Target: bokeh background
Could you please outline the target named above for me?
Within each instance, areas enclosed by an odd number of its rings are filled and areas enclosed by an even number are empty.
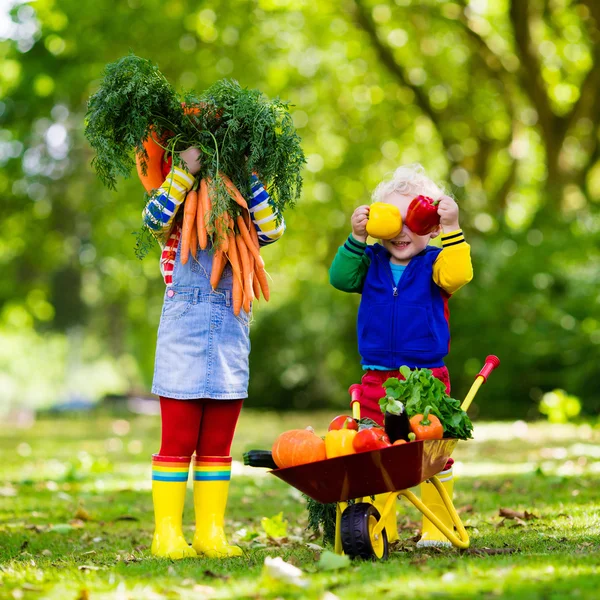
[[[135,231],[140,228],[144,193],[135,173],[114,192],[104,189],[90,167],[92,153],[82,134],[87,100],[99,85],[104,66],[131,51],[156,63],[177,90],[202,90],[224,76],[289,101],[307,158],[302,199],[285,215],[288,228],[283,240],[263,251],[272,279],[272,302],[256,306],[252,328],[250,407],[298,410],[346,406],[348,386],[361,376],[356,344],[355,320],[359,297],[338,292],[328,285],[328,266],[348,232],[353,207],[366,202],[377,183],[402,163],[421,162],[433,179],[445,183],[460,204],[462,225],[472,248],[476,279],[451,300],[452,349],[448,359],[455,397],[463,397],[487,354],[498,354],[503,364],[473,408],[473,417],[527,419],[545,414],[554,420],[599,414],[598,365],[600,361],[600,162],[598,92],[600,88],[600,4],[595,0],[339,0],[169,0],[37,0],[0,2],[0,412],[95,403],[107,398],[147,396],[152,376],[155,338],[164,288],[158,268],[158,247],[142,262],[134,256]]]

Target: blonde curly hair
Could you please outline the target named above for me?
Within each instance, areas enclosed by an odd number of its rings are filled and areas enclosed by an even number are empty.
[[[442,196],[448,193],[442,186],[438,185],[425,175],[425,170],[421,164],[415,163],[398,167],[394,172],[391,179],[382,181],[374,190],[372,196],[372,202],[384,202],[389,195],[395,192],[404,195],[422,195],[430,197],[434,200],[438,200]]]

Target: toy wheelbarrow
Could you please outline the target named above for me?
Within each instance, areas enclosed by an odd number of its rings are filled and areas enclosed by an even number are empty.
[[[422,440],[376,450],[343,456],[286,468],[272,469],[271,473],[320,503],[337,503],[336,516],[335,552],[353,557],[385,559],[388,555],[388,543],[385,523],[398,497],[403,496],[410,502],[445,535],[454,546],[461,548],[469,548],[469,538],[451,499],[436,475],[443,470],[459,440],[455,439]],[[409,489],[427,480],[433,483],[450,515],[456,532],[452,531]],[[499,358],[489,355],[461,406],[466,412],[481,385],[499,364]],[[390,492],[381,514],[372,503],[363,502],[363,498]],[[355,420],[360,418],[360,404],[354,396],[351,402]]]

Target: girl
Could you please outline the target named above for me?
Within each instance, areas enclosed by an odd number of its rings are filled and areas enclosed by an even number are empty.
[[[162,427],[161,449],[152,460],[152,487],[155,518],[155,530],[151,550],[154,555],[174,559],[197,556],[220,557],[241,556],[241,548],[228,544],[223,529],[231,469],[230,447],[244,398],[248,396],[249,316],[242,310],[237,317],[232,308],[232,271],[228,264],[215,291],[210,284],[212,257],[208,250],[197,249],[197,257],[182,264],[180,249],[181,227],[174,219],[200,169],[198,148],[190,148],[179,154],[186,168],[174,166],[165,181],[151,197],[143,212],[144,222],[162,246],[161,269],[166,285],[164,303],[159,326],[152,392],[160,396]],[[260,182],[252,177],[253,196],[248,205],[261,245],[275,241],[284,233],[285,225]],[[195,451],[193,484],[196,528],[191,548],[183,537],[182,516],[190,462]]]

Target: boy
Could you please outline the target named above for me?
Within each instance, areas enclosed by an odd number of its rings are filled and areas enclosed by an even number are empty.
[[[362,293],[358,316],[358,347],[364,374],[361,381],[361,415],[382,424],[383,418],[378,402],[385,394],[382,384],[388,377],[401,377],[398,370],[403,364],[411,368],[427,368],[450,389],[449,373],[444,364],[450,342],[448,299],[473,277],[469,245],[465,241],[458,219],[459,211],[456,202],[426,176],[420,164],[398,167],[390,181],[381,182],[373,194],[373,200],[393,204],[399,209],[403,224],[400,233],[393,238],[371,246],[366,245],[369,207],[365,205],[357,207],[351,218],[352,233],[338,251],[330,269],[330,283],[340,291]],[[439,201],[437,211],[440,217],[440,227],[427,235],[418,235],[404,224],[409,204],[419,194]],[[449,516],[432,484],[424,483],[422,487],[422,499],[447,524]],[[450,542],[425,518],[420,545],[446,545]],[[443,471],[444,484],[451,495],[452,481],[451,468]],[[442,248],[428,246],[429,240],[441,234]]]

